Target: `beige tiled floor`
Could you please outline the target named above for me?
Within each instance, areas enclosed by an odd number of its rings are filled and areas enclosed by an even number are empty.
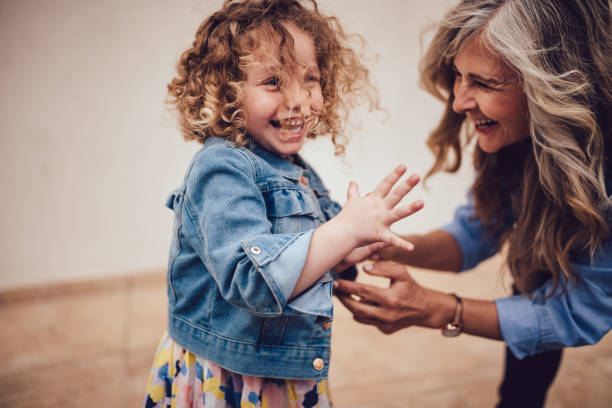
[[[0,294],[0,358],[5,367],[0,374],[0,407],[136,407],[140,405],[154,350],[165,325],[165,291],[163,274],[161,272],[108,282]],[[493,407],[496,400],[496,389],[501,374],[503,344],[464,335],[454,339],[442,338],[437,331],[413,328],[386,337],[373,328],[356,324],[338,302],[334,324],[332,368],[329,376],[336,407]],[[612,407],[612,335],[608,335],[598,345],[567,350],[557,379],[550,392],[547,407]],[[467,296],[493,298],[504,294],[505,290],[498,273],[498,260],[494,259],[476,270],[459,276],[418,271],[413,274],[423,284]]]

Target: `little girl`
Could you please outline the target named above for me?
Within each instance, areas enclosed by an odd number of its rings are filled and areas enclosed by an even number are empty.
[[[337,20],[321,14],[314,0],[305,5],[299,0],[227,0],[221,9],[202,22],[192,47],[181,55],[177,75],[168,86],[170,99],[178,110],[183,137],[204,143],[187,170],[183,185],[170,196],[167,204],[176,214],[168,268],[169,329],[159,345],[146,391],[144,407],[331,407],[326,380],[330,358],[330,322],[332,318],[332,269],[346,260],[351,264],[389,243],[409,251],[413,246],[390,231],[389,225],[419,210],[423,204],[397,205],[419,180],[415,175],[394,187],[405,171],[404,165],[395,169],[369,194],[362,198],[355,183],[350,184],[344,210],[332,200],[316,172],[298,154],[306,139],[330,133],[338,151],[344,147],[336,141],[340,131],[340,107],[353,105],[354,97],[372,95],[367,71],[347,44]]]

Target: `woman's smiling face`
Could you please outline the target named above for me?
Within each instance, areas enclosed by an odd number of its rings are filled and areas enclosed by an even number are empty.
[[[453,92],[453,110],[458,113],[467,115],[468,120],[473,121],[478,137],[478,143],[481,149],[488,153],[494,153],[506,146],[510,145],[529,136],[529,118],[527,104],[527,99],[517,74],[513,71],[497,56],[490,51],[483,43],[479,37],[467,42],[454,57],[452,66],[455,73]]]

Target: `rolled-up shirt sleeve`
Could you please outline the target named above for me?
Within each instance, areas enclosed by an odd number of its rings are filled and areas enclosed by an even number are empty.
[[[474,206],[473,197],[469,194],[467,203],[457,208],[452,222],[442,227],[442,229],[448,232],[455,238],[460,248],[462,256],[462,262],[461,271],[465,271],[474,267],[481,262],[498,252],[499,239],[501,231],[495,234],[490,234],[480,220],[474,216]]]
[[[564,294],[559,287],[555,295],[544,299],[552,290],[553,283],[551,279],[532,293],[533,297],[519,295],[495,300],[501,332],[504,340],[515,355],[520,359],[536,353],[571,346],[595,344],[612,328],[612,265],[597,266],[574,265],[580,277],[578,284],[569,288]]]
[[[571,346],[579,346],[597,343],[612,327],[612,241],[608,238],[592,259],[588,254],[579,253],[572,256],[573,265],[580,277],[576,285],[570,285],[564,293],[561,283],[552,297],[553,285],[552,279],[546,282],[529,296],[518,295],[495,300],[502,337],[514,354],[520,359],[536,353]],[[474,214],[473,197],[469,194],[467,203],[456,210],[454,220],[442,228],[455,238],[461,250],[462,256],[462,270],[469,269],[498,252],[500,235],[511,226],[514,221],[509,207],[504,215],[503,226],[496,234],[491,234]]]
[[[330,317],[332,313],[331,281],[326,285],[325,275],[308,290],[290,302],[288,300],[302,271],[314,229],[292,234],[271,234],[272,225],[267,216],[265,202],[255,180],[255,171],[246,156],[238,150],[223,146],[209,150],[207,156],[195,161],[187,180],[183,218],[192,224],[197,231],[191,243],[207,269],[216,282],[224,299],[235,306],[263,316],[280,314],[284,312],[296,311]],[[310,298],[310,302],[301,302],[305,298]]]

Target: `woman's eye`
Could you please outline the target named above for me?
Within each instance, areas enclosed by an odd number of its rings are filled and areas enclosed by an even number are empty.
[[[492,87],[482,82],[476,81],[475,80],[474,84],[479,87],[488,90],[493,89]]]
[[[320,78],[318,76],[312,75],[308,75],[310,76],[306,76],[306,81],[309,82],[320,82]]]

